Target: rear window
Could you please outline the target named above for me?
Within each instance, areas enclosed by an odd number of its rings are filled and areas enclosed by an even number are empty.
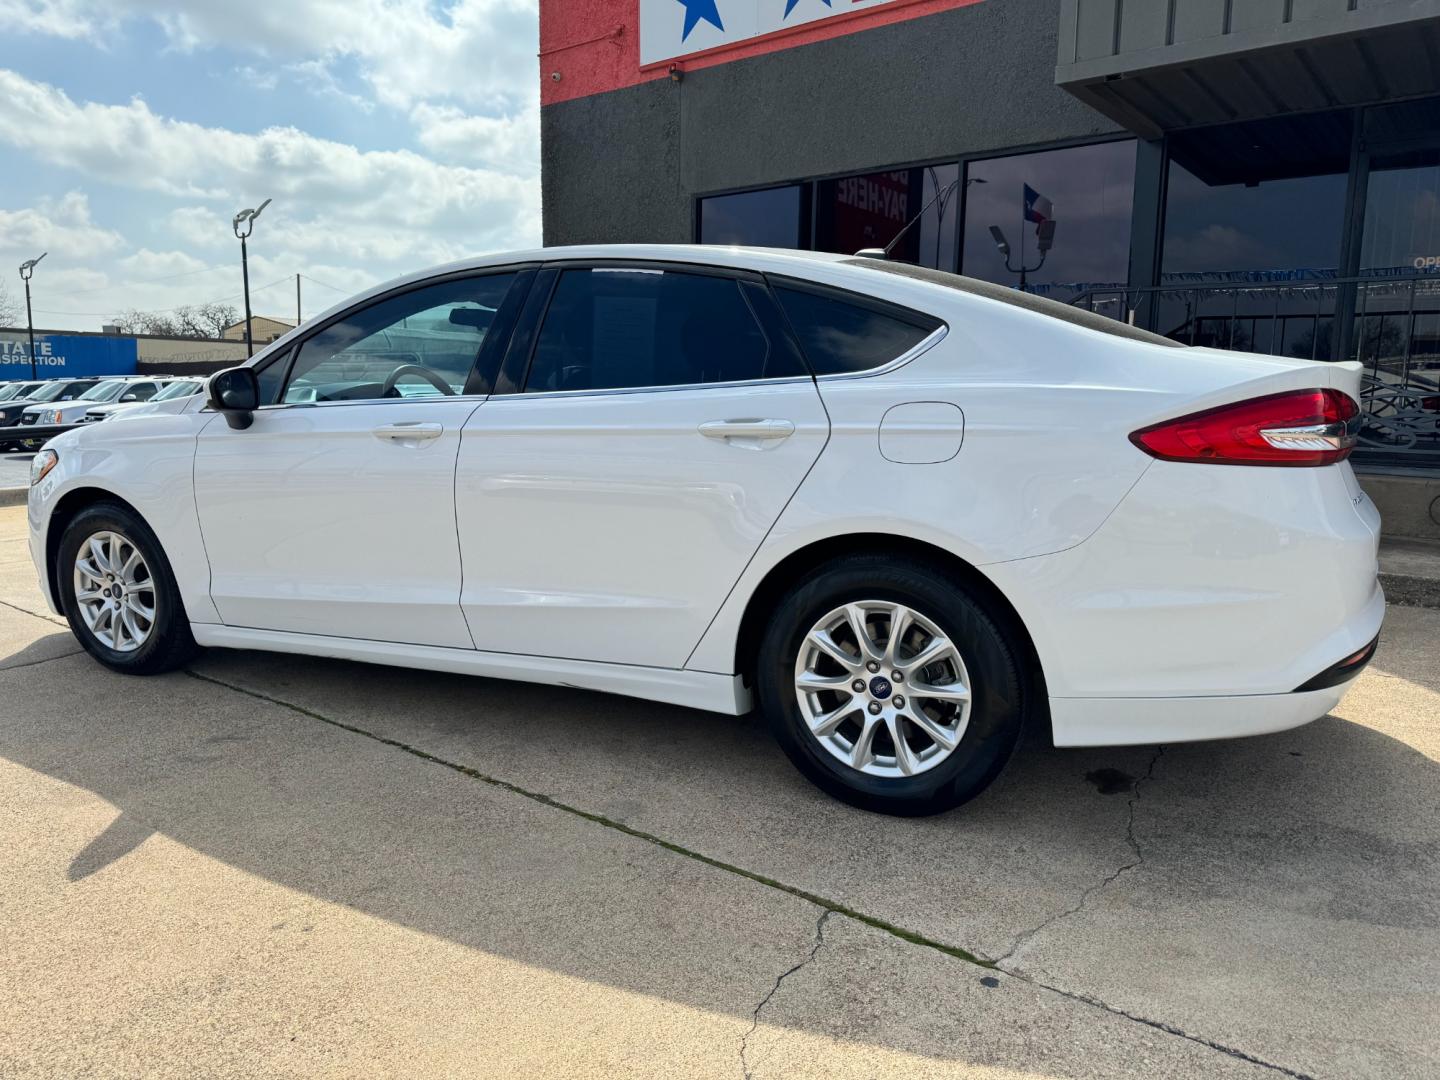
[[[1187,347],[1181,343],[1083,309],[993,283],[918,266],[866,258],[843,260],[848,264],[940,285],[958,291],[1005,303],[1091,330],[1131,340],[1179,348]]]
[[[856,373],[884,366],[912,349],[942,325],[938,320],[889,306],[879,307],[856,298],[851,300],[831,291],[817,291],[776,284],[774,292],[815,375]]]

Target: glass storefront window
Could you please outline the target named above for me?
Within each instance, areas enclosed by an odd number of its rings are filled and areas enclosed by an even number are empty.
[[[815,198],[815,250],[852,254],[867,248],[884,248],[893,243],[890,254],[892,259],[944,270],[955,270],[955,237],[959,167],[956,163],[864,174],[817,182]]]
[[[1394,276],[1419,272],[1428,273],[1440,272],[1440,145],[1430,148],[1379,156],[1371,159],[1360,265],[1361,273]]]
[[[802,229],[805,223],[803,186],[799,184],[736,194],[709,197],[699,200],[699,242],[705,244],[758,246],[788,248],[808,247]]]
[[[815,250],[852,254],[867,248],[884,248],[894,240],[923,206],[924,171],[919,168],[858,175],[822,181],[816,185],[815,222]],[[912,227],[892,250],[892,257],[912,262],[916,261],[919,253],[919,233]]]
[[[957,227],[959,208],[961,202],[959,185],[960,169],[957,163],[924,168],[923,205],[928,207],[915,227],[919,232],[919,265],[954,273],[958,270]]]
[[[1063,300],[1096,288],[1124,288],[1128,277],[1131,216],[1133,206],[1136,146],[1133,140],[1118,141],[970,162],[965,179],[962,273],[990,281],[1019,287],[1023,268],[1025,289]],[[1047,252],[1039,252],[1042,228],[1046,220],[1053,222],[1053,241]],[[996,228],[1010,248],[1009,261],[997,246]]]
[[[1347,117],[1287,118],[1172,135],[1161,278],[1179,274],[1209,282],[1268,280],[1278,272],[1289,277],[1333,275],[1339,265],[1351,135]]]
[[[1194,343],[1323,359],[1333,359],[1333,328],[1339,290],[1316,283],[1338,276],[1341,255],[1352,126],[1351,114],[1346,112],[1289,117],[1176,133],[1170,137],[1161,285],[1156,328],[1169,336]],[[1232,288],[1273,282],[1275,288]]]

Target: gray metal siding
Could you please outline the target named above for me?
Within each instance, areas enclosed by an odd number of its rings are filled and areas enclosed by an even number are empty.
[[[685,242],[692,239],[694,195],[943,159],[1117,132],[1118,127],[1053,84],[1053,63],[1059,47],[1056,0],[988,0],[979,4],[685,74],[681,83],[664,80],[545,107],[542,118],[545,243],[621,241]]]
[[[1211,41],[1218,49],[1250,48],[1277,43],[1276,32],[1310,22],[1342,19],[1348,15],[1370,16],[1366,24],[1374,25],[1376,15],[1383,23],[1396,24],[1434,14],[1428,5],[1411,0],[1060,0],[1061,21],[1073,26],[1058,54],[1060,67],[1110,57],[1122,58],[1143,50]],[[1320,32],[1331,33],[1332,27],[1320,27]],[[1220,39],[1235,38],[1233,45]],[[1293,32],[1284,37],[1293,41]]]
[[[1145,137],[1155,137],[1166,130],[1278,115],[1288,111],[1320,109],[1440,93],[1440,0],[1060,0],[1061,21],[1056,82],[1092,107]]]

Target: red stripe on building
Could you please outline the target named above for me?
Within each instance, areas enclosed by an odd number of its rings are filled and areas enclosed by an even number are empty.
[[[672,64],[681,71],[692,71],[795,47],[978,3],[983,0],[897,0],[893,3],[849,12],[642,68],[639,59],[639,0],[540,0],[540,66],[542,106],[667,78]]]

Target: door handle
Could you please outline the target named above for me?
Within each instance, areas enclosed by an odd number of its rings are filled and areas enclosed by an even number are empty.
[[[443,424],[429,422],[400,422],[377,427],[373,433],[378,439],[408,445],[417,445],[422,442],[438,438],[443,432]]]
[[[699,432],[707,438],[722,440],[728,444],[753,449],[764,449],[768,445],[773,445],[793,434],[796,426],[790,421],[782,419],[738,418],[705,422],[699,425]]]

